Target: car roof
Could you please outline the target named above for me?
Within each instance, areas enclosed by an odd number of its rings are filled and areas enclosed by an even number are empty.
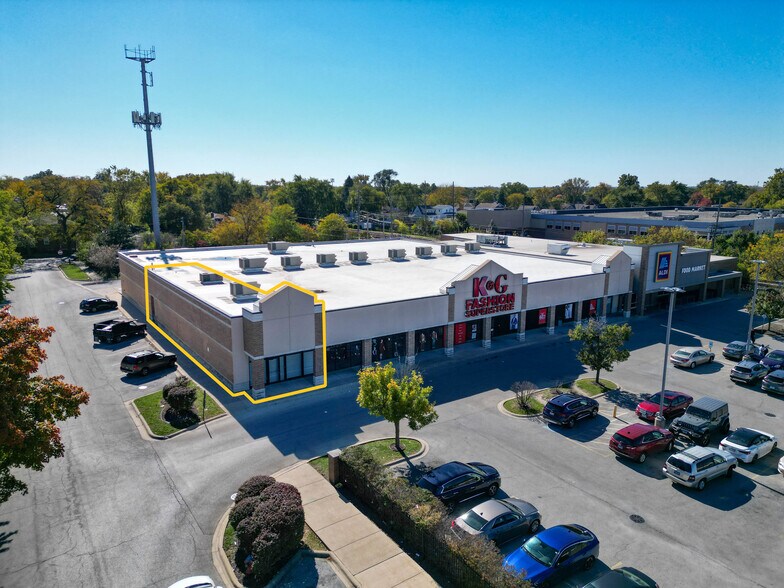
[[[685,347],[677,349],[677,352],[681,352],[694,353],[694,352],[702,350],[702,348],[700,347]]]
[[[583,533],[582,528],[577,525],[558,525],[544,530],[536,535],[543,542],[559,551],[577,541],[588,539]]]
[[[143,350],[135,352],[132,353],[127,355],[126,357],[132,357],[136,358],[145,356],[147,355],[157,353],[153,350],[149,349],[145,350]]]
[[[784,350],[779,349],[775,349],[770,351],[769,352],[766,356],[766,358],[768,358],[773,354],[775,354],[784,355]]]
[[[634,423],[617,431],[618,434],[628,439],[636,439],[647,433],[655,430],[659,430],[659,428],[653,425],[641,423]]]
[[[711,397],[702,397],[693,402],[692,407],[710,411],[720,408],[727,405],[726,401],[719,400]]]
[[[756,361],[750,360],[744,360],[740,362],[739,362],[736,367],[740,366],[741,367],[751,368],[756,366],[760,364]]]
[[[746,343],[745,341],[736,341],[729,342],[727,346],[740,346],[745,347]]]
[[[737,444],[749,443],[755,439],[759,435],[765,435],[773,438],[773,435],[754,429],[739,427],[724,439],[732,443],[739,443]],[[738,439],[729,439],[737,434]]]
[[[784,369],[778,369],[771,372],[769,372],[768,376],[772,376],[782,378],[784,378]]]
[[[442,465],[435,468],[424,476],[426,478],[440,484],[453,478],[459,475],[475,471],[467,465],[461,462],[453,461]]]
[[[548,403],[551,403],[558,406],[562,406],[568,403],[579,399],[583,397],[575,394],[569,393],[563,393],[550,399]]]
[[[693,460],[694,461],[708,456],[717,454],[722,455],[726,455],[726,452],[712,447],[693,446],[673,456],[682,459],[686,457],[685,461]]]
[[[495,499],[490,499],[472,508],[472,510],[486,520],[491,520],[500,515],[511,512],[511,509],[505,504]]]

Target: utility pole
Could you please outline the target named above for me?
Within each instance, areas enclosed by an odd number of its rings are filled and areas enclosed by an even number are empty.
[[[156,249],[162,249],[155,173],[152,142],[152,129],[161,127],[161,113],[149,112],[148,95],[147,88],[153,86],[152,72],[146,71],[146,64],[155,60],[155,48],[143,49],[139,46],[130,49],[125,45],[125,58],[140,62],[143,94],[144,112],[132,111],[132,125],[144,128],[146,135],[150,187],[151,195],[152,221]]]

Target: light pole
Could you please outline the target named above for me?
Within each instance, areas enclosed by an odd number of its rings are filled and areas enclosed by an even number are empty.
[[[763,260],[752,260],[752,263],[756,264],[755,277],[751,308],[750,312],[749,325],[747,335],[747,352],[748,352],[752,342],[751,336],[753,328],[753,320],[755,312],[756,299],[758,284],[760,265],[767,263]]]
[[[664,399],[666,387],[666,379],[667,367],[669,359],[669,348],[673,310],[676,293],[682,293],[686,290],[676,287],[664,287],[659,290],[662,292],[667,292],[670,294],[668,318],[667,326],[664,358],[661,389],[660,394],[659,410],[655,418],[655,426],[664,428],[666,421],[663,413]]]

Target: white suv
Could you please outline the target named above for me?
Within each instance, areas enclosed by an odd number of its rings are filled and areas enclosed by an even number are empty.
[[[708,481],[723,475],[730,478],[737,465],[737,459],[726,451],[709,447],[694,446],[671,456],[667,459],[662,470],[664,474],[674,482],[680,484],[700,490],[704,489]]]

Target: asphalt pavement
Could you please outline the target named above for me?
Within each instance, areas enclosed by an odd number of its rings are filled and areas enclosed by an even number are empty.
[[[14,315],[39,315],[42,324],[56,327],[42,374],[60,374],[91,392],[91,400],[80,418],[62,424],[66,455],[37,472],[22,473],[32,490],[0,506],[0,580],[4,586],[166,586],[183,576],[205,573],[215,576],[209,551],[212,533],[238,485],[254,473],[269,473],[337,447],[391,433],[391,425],[372,417],[356,405],[356,383],[350,371],[331,375],[328,389],[260,405],[230,397],[213,385],[209,388],[232,415],[164,442],[141,439],[124,402],[155,390],[175,375],[164,373],[139,380],[121,377],[118,367],[122,354],[150,345],[141,341],[110,348],[93,348],[90,330],[98,315],[79,315],[77,302],[90,294],[108,294],[119,300],[119,282],[86,286],[67,281],[57,270],[22,274],[10,296]],[[487,461],[501,470],[504,491],[533,502],[542,510],[544,526],[575,521],[595,531],[601,540],[601,569],[619,564],[636,566],[658,579],[662,586],[777,586],[784,549],[780,531],[784,513],[784,486],[771,456],[754,466],[741,466],[733,480],[717,480],[702,494],[675,488],[659,474],[663,457],[651,457],[643,466],[619,460],[606,450],[607,437],[620,426],[609,399],[602,401],[602,415],[569,431],[554,429],[537,420],[516,419],[500,414],[496,407],[515,380],[530,380],[543,387],[584,374],[563,329],[553,336],[533,332],[525,345],[498,340],[491,351],[469,345],[460,346],[452,359],[428,354],[418,362],[438,404],[439,421],[416,433],[431,445],[425,461],[431,465],[455,459]],[[668,386],[699,396],[708,394],[729,400],[733,425],[751,426],[783,436],[784,399],[732,384],[728,378],[729,364],[719,361],[691,372],[669,369]],[[627,412],[639,393],[658,391],[661,375],[665,314],[633,320],[632,358],[605,376],[622,385],[624,393],[615,398],[621,419],[635,421]],[[744,338],[748,315],[740,311],[742,298],[677,309],[673,321],[673,347],[714,343],[714,352],[726,341]],[[203,382],[197,370],[184,362],[188,374]],[[632,522],[630,515],[642,516],[643,523]]]

